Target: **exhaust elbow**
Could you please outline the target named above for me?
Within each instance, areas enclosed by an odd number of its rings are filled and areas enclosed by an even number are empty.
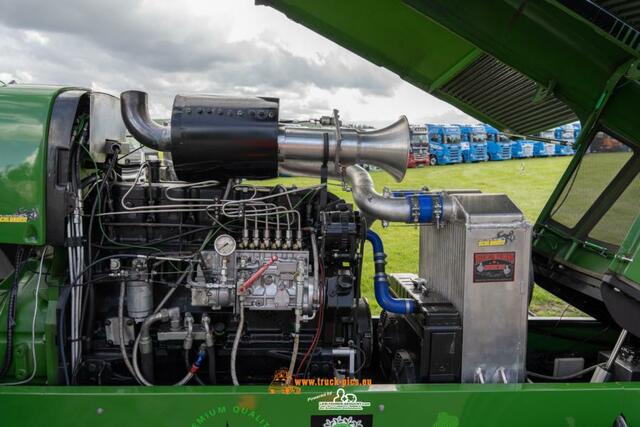
[[[128,130],[134,138],[147,147],[160,151],[171,151],[171,127],[159,125],[151,119],[148,109],[148,95],[146,92],[130,90],[122,93],[120,97],[122,118]]]

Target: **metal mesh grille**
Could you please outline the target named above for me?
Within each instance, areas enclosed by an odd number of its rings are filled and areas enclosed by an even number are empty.
[[[442,91],[462,101],[487,115],[498,122],[505,124],[511,131],[527,134],[577,120],[575,114],[563,103],[555,97],[549,96],[538,102],[534,102],[534,97],[538,89],[537,83],[486,53],[441,88]]]

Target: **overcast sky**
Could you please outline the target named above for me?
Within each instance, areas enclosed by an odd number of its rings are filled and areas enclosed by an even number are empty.
[[[168,117],[175,93],[208,93],[234,95],[263,95],[280,97],[281,118],[299,119],[329,114],[332,108],[338,108],[346,121],[385,124],[405,113],[412,123],[439,122],[475,122],[469,116],[403,81],[392,72],[374,65],[306,28],[289,20],[282,13],[267,7],[254,5],[252,0],[146,0],[111,0],[105,1],[71,0],[0,0],[0,80],[7,81],[14,79],[20,83],[49,83],[85,86],[117,94],[126,89],[137,89],[149,92],[153,117]]]

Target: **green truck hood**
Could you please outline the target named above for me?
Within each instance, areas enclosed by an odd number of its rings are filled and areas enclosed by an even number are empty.
[[[621,42],[558,2],[550,1],[527,2],[500,0],[471,1],[457,0],[381,0],[374,2],[363,0],[258,0],[257,4],[266,4],[284,13],[291,19],[330,39],[368,60],[394,72],[405,80],[477,118],[500,128],[526,134],[569,122],[578,118],[584,120],[597,102],[608,78],[620,64],[638,55],[637,51]]]

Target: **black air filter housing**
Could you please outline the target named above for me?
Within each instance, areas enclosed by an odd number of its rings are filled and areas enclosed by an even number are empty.
[[[236,177],[255,179],[262,179],[276,177],[278,173],[277,145],[279,100],[275,98],[251,97],[228,97],[207,95],[191,96],[177,95],[174,101],[171,123],[171,152],[175,170],[179,179],[192,182],[212,179],[225,180]]]

